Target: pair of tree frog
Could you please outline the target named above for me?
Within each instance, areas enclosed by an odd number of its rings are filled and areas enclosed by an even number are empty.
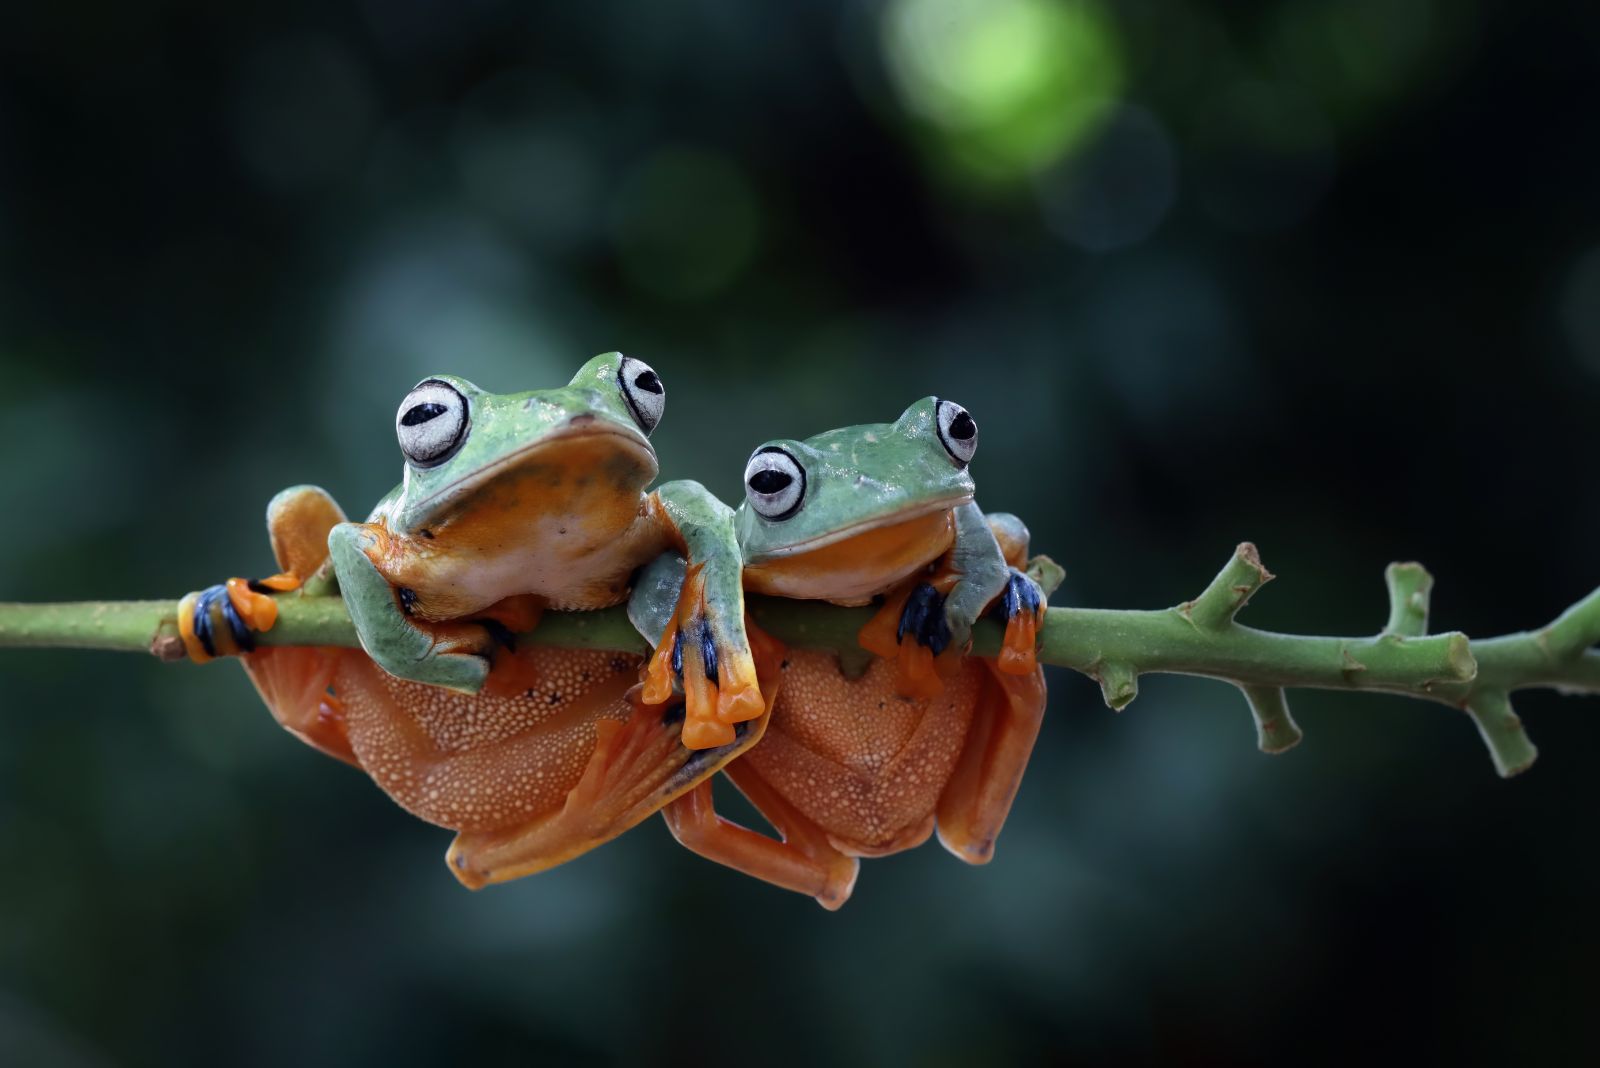
[[[938,824],[941,840],[967,861],[986,860],[1024,768],[1045,702],[1032,644],[1044,597],[1020,571],[1027,531],[1012,517],[982,518],[967,469],[978,434],[970,415],[950,401],[920,400],[896,422],[761,446],[746,467],[746,499],[736,516],[696,483],[670,483],[646,495],[657,466],[646,437],[663,414],[664,386],[643,363],[614,353],[590,360],[564,389],[498,397],[442,375],[415,387],[396,415],[406,477],[363,524],[348,523],[330,497],[311,486],[283,491],[268,508],[269,530],[282,574],[256,584],[237,579],[186,599],[178,622],[193,656],[243,651],[247,670],[279,722],[311,744],[364,769],[407,810],[460,832],[448,855],[454,873],[470,887],[519,877],[574,857],[664,808],[675,836],[699,853],[838,907],[853,886],[857,858],[920,845]],[[887,597],[861,641],[888,658],[849,679],[830,654],[785,649],[744,621],[743,590],[856,603]],[[533,626],[541,608],[596,608],[629,598],[629,579],[645,563],[628,611],[657,648],[649,663],[613,652],[516,647],[509,635]],[[307,579],[342,592],[366,650],[253,647],[249,631],[271,625],[276,593]],[[710,778],[723,767],[784,837],[777,841],[722,821],[711,807]],[[995,661],[961,658],[973,620],[992,603],[1007,615],[1006,651]]]

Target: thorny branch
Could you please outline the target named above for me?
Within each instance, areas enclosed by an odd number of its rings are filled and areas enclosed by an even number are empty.
[[[1223,680],[1239,687],[1255,720],[1261,750],[1276,754],[1294,746],[1302,736],[1289,711],[1285,689],[1373,690],[1419,698],[1461,709],[1473,719],[1502,777],[1514,775],[1530,767],[1537,755],[1510,703],[1511,692],[1540,686],[1571,694],[1600,694],[1600,588],[1540,629],[1475,641],[1458,632],[1427,634],[1431,577],[1419,563],[1391,564],[1386,573],[1390,610],[1386,626],[1372,637],[1319,637],[1266,632],[1240,625],[1235,616],[1270,578],[1254,546],[1245,542],[1199,596],[1169,609],[1147,611],[1051,607],[1040,635],[1040,660],[1081,672],[1099,683],[1107,705],[1119,711],[1137,697],[1139,676],[1153,672],[1195,675]],[[52,646],[150,652],[167,661],[185,657],[175,626],[175,600],[57,604],[0,604],[0,646]],[[806,601],[752,598],[750,608],[759,626],[791,645],[861,655],[855,636],[874,610]],[[262,644],[356,646],[360,643],[340,598],[315,590],[282,595],[277,625],[257,638]],[[620,607],[591,612],[548,613],[524,640],[535,644],[645,652],[644,644]],[[986,620],[974,630],[974,653],[998,652],[1001,628]],[[1055,568],[1042,557],[1037,567]]]

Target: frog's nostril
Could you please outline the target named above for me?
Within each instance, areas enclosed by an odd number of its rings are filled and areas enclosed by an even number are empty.
[[[592,413],[586,413],[573,416],[569,421],[568,426],[582,426],[594,422],[596,418]]]

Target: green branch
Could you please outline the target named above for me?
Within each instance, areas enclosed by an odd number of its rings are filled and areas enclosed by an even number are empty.
[[[1600,693],[1600,588],[1542,629],[1475,641],[1458,632],[1426,634],[1432,578],[1418,563],[1393,564],[1386,573],[1391,612],[1382,631],[1371,637],[1315,637],[1259,631],[1236,623],[1235,616],[1272,576],[1246,542],[1198,597],[1169,609],[1148,611],[1051,607],[1040,635],[1040,660],[1081,672],[1098,682],[1108,706],[1120,710],[1137,696],[1139,675],[1156,672],[1195,675],[1223,680],[1240,688],[1257,726],[1259,748],[1272,754],[1290,749],[1302,736],[1290,714],[1285,690],[1309,688],[1387,692],[1436,702],[1462,710],[1475,722],[1502,777],[1529,767],[1537,755],[1510,703],[1511,692],[1539,686],[1570,694]],[[47,646],[147,651],[165,660],[184,659],[173,600],[60,604],[0,604],[0,646]],[[760,626],[789,645],[861,655],[855,635],[875,610],[752,596],[750,610]],[[302,592],[281,596],[278,625],[257,639],[265,645],[358,646],[355,630],[337,596]],[[525,641],[545,645],[645,652],[643,643],[620,607],[591,612],[547,614]],[[985,620],[974,630],[974,653],[990,656],[999,650],[1001,627]],[[1042,558],[1035,565],[1048,586],[1054,565]]]

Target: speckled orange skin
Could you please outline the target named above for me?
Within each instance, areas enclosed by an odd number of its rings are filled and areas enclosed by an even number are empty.
[[[842,906],[853,890],[860,857],[884,856],[923,844],[936,830],[943,845],[968,864],[987,863],[1016,793],[1042,720],[1046,696],[1042,670],[1022,677],[1000,673],[989,660],[967,659],[937,697],[907,698],[897,693],[894,663],[878,659],[857,681],[844,678],[830,653],[790,650],[781,673],[781,688],[764,738],[724,771],[782,837],[773,840],[717,816],[707,781],[668,806],[663,813],[676,838],[693,851],[755,877],[810,896],[830,910]]]
[[[968,864],[987,863],[1018,788],[1043,718],[1047,694],[1042,669],[1030,660],[1026,672],[992,658],[963,657],[953,650],[915,673],[937,681],[907,696],[902,664],[887,655],[874,659],[862,677],[847,679],[832,653],[789,649],[780,670],[781,685],[764,738],[724,771],[781,836],[775,840],[717,816],[707,781],[668,806],[663,813],[675,837],[690,850],[752,876],[810,896],[830,910],[841,907],[853,890],[861,857],[884,856],[923,844],[936,831],[945,847]],[[1007,537],[1001,547],[1013,567],[1026,558],[1027,545]],[[951,576],[934,571],[908,579],[947,586]],[[906,642],[897,655],[928,651]],[[890,596],[889,604],[903,603],[904,596]],[[883,566],[897,567],[891,554]]]
[[[362,769],[401,806],[420,818],[459,832],[447,855],[451,870],[462,883],[475,888],[547,869],[613,838],[707,778],[760,740],[771,710],[738,729],[734,743],[713,749],[690,750],[681,743],[681,698],[666,706],[646,706],[639,698],[642,657],[611,652],[533,647],[499,657],[482,693],[469,695],[393,677],[358,649],[265,647],[241,657],[249,675],[278,722],[310,745]],[[268,520],[284,571],[306,575],[323,564],[327,529],[342,518],[320,492],[294,496]],[[752,650],[763,691],[776,694],[780,648],[752,628]]]

